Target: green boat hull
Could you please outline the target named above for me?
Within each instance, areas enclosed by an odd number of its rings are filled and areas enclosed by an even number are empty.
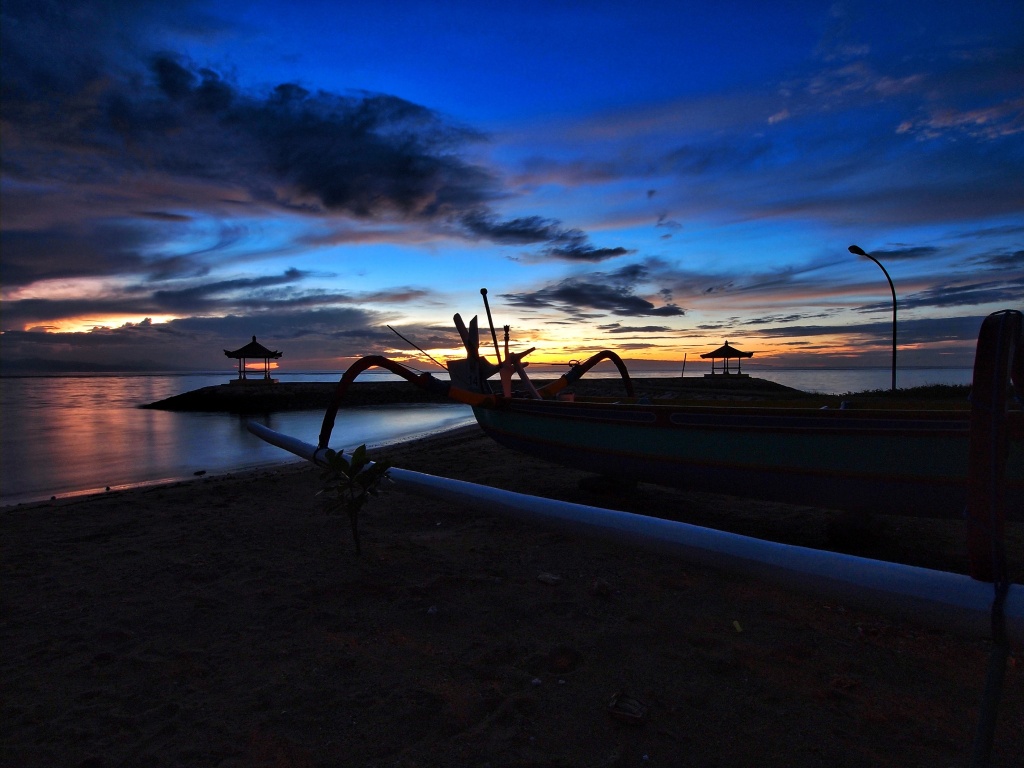
[[[861,512],[954,517],[962,516],[968,499],[969,413],[953,411],[859,411],[593,403],[500,399],[496,406],[473,409],[479,424],[493,439],[506,446],[574,468],[669,486]],[[1007,464],[1007,510],[1010,517],[1024,517],[1024,413],[1010,413],[1010,447]]]

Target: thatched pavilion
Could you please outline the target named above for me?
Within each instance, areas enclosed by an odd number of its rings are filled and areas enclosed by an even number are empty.
[[[741,362],[742,358],[749,358],[753,356],[753,352],[746,352],[739,350],[732,346],[726,340],[724,345],[716,349],[711,352],[699,355],[701,358],[706,359],[710,358],[712,361],[712,373],[704,376],[726,375],[739,376],[749,376],[749,374],[743,374],[741,368]],[[737,359],[737,368],[735,372],[729,370],[729,359]],[[721,371],[716,372],[715,361],[719,359],[723,361]]]
[[[270,377],[270,360],[280,358],[283,354],[279,351],[273,351],[258,343],[255,334],[251,342],[234,351],[224,350],[226,356],[233,359],[238,359],[238,377],[232,380],[231,384],[272,384],[278,381]],[[263,359],[264,363],[262,378],[249,378],[249,374],[255,374],[259,371],[247,370],[246,365],[246,359]]]

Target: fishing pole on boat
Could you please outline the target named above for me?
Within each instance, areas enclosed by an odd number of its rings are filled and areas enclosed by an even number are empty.
[[[498,341],[487,297],[487,288],[481,288],[480,291],[483,301],[495,350],[498,365],[502,365],[502,358],[500,353]],[[506,346],[507,344],[507,336],[508,326],[506,326]]]
[[[498,364],[502,371],[502,382],[503,390],[507,397],[511,395],[510,379],[511,371],[515,371],[525,386],[530,397],[541,400],[541,396],[535,386],[530,380],[525,370],[526,365],[521,360],[536,349],[532,347],[524,352],[512,354],[509,350],[509,326],[504,326],[505,355],[504,360],[501,355],[496,332],[487,296],[487,288],[481,288],[480,292],[482,297],[494,346]]]
[[[411,346],[415,348],[438,366],[444,370],[445,366],[439,362],[432,356],[413,342],[405,337],[395,329],[389,325],[386,325],[386,327]]]

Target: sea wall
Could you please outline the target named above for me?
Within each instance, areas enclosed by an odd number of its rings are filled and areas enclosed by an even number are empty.
[[[260,413],[291,410],[325,410],[337,385],[333,382],[304,382],[245,386],[225,384],[198,389],[142,406],[146,408],[175,411],[196,411],[242,413]],[[803,392],[762,379],[721,376],[713,378],[644,378],[632,380],[637,395],[660,399],[674,399],[679,397],[712,399],[777,398],[791,398],[805,396]],[[344,400],[346,406],[442,402],[450,402],[404,381],[370,382],[357,382],[349,387]],[[624,394],[623,382],[618,379],[582,379],[566,391],[588,396],[616,397]],[[537,386],[547,382],[538,380]]]

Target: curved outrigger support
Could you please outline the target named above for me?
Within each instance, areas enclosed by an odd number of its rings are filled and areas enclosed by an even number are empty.
[[[562,375],[559,379],[543,387],[538,390],[543,397],[553,397],[568,386],[576,382],[588,371],[603,360],[609,360],[615,364],[621,376],[628,397],[634,397],[634,391],[631,379],[624,363],[617,354],[609,350],[603,350],[582,363],[576,363],[567,373]]]
[[[350,386],[360,374],[372,367],[380,367],[400,376],[411,383],[428,392],[469,406],[493,407],[498,399],[498,395],[471,391],[457,386],[452,383],[438,379],[429,373],[416,373],[400,363],[377,355],[362,357],[346,370],[336,387],[325,413],[318,442],[319,448],[327,448],[339,408]],[[572,369],[557,380],[537,390],[542,398],[551,398],[568,386],[577,381],[588,371],[603,360],[612,360],[622,376],[627,395],[633,397],[633,387],[627,370],[621,359],[613,351],[603,350],[582,363],[575,364]]]
[[[552,398],[604,359],[612,361],[621,375],[627,396],[632,398],[634,391],[626,365],[617,354],[609,350],[602,350],[581,363],[574,363],[569,371],[557,380],[537,389],[528,378],[522,359],[534,349],[512,354],[508,351],[508,326],[505,327],[505,360],[501,358],[485,289],[481,289],[499,364],[495,365],[479,355],[479,335],[477,319],[475,315],[467,326],[459,314],[455,314],[453,319],[467,353],[466,360],[449,361],[448,366],[452,381],[448,382],[437,379],[429,373],[415,373],[404,365],[379,355],[366,356],[358,360],[345,371],[334,392],[323,419],[318,445],[319,449],[327,448],[340,405],[349,387],[361,373],[372,367],[384,368],[426,391],[469,406],[494,407],[498,397],[489,390],[486,380],[498,372],[502,374],[504,396],[511,396],[509,381],[513,370],[521,377],[529,390],[530,396],[537,398]]]
[[[327,448],[339,407],[349,387],[362,372],[373,367],[383,368],[403,378],[428,392],[469,405],[484,405],[494,400],[495,396],[472,392],[456,387],[449,382],[437,379],[429,373],[415,373],[403,365],[382,356],[366,356],[357,361],[345,371],[336,388],[324,416],[319,437],[319,448]]]

